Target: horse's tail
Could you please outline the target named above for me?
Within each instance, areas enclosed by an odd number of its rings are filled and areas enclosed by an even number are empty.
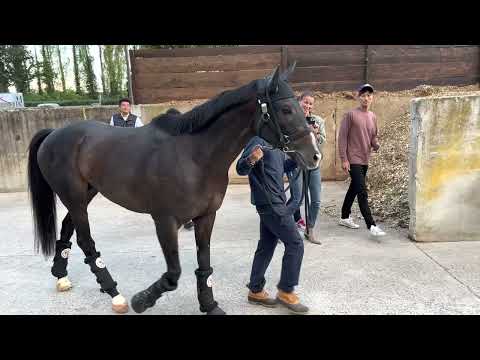
[[[34,232],[34,242],[35,252],[38,253],[40,248],[45,256],[49,256],[53,254],[57,235],[56,208],[56,198],[54,193],[50,186],[45,179],[39,167],[37,156],[38,150],[40,146],[45,139],[54,129],[43,129],[36,133],[29,145],[28,168],[28,182],[30,195],[30,199],[33,212]]]

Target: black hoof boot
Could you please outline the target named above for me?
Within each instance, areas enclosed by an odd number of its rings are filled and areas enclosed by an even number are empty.
[[[226,315],[226,312],[221,309],[220,307],[216,306],[216,307],[211,310],[212,311],[207,312],[207,315]]]
[[[138,293],[132,297],[131,302],[132,309],[137,313],[142,313],[147,309],[154,306],[156,301],[157,300],[151,300],[151,298],[152,294],[148,291],[145,290]]]

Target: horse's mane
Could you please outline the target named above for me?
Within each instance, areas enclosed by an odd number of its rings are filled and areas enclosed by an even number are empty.
[[[198,132],[206,128],[216,120],[221,115],[233,107],[237,106],[249,101],[252,97],[252,93],[256,88],[256,80],[240,88],[223,92],[212,99],[202,104],[197,106],[190,111],[183,114],[162,114],[152,119],[152,124],[156,127],[161,129],[172,135],[189,134]]]

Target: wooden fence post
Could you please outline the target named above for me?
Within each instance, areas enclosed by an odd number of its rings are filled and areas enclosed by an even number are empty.
[[[365,83],[368,83],[369,81],[369,45],[365,45],[365,62],[364,67],[365,65],[365,70],[364,75]]]
[[[130,68],[128,71],[127,69],[128,73],[129,79],[128,77],[129,83],[129,96],[132,102],[132,104],[136,104],[136,102],[137,102],[135,97],[136,93],[135,88],[135,50],[129,50],[129,59],[127,59],[127,67],[128,65],[128,60],[130,60]]]

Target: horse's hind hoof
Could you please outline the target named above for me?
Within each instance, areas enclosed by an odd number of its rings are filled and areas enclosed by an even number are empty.
[[[117,313],[122,314],[127,313],[129,309],[127,300],[121,295],[120,294],[112,298],[112,310]]]
[[[226,315],[226,312],[221,309],[221,308],[217,306],[209,312],[207,312],[207,315]]]
[[[155,300],[153,303],[148,299],[148,295],[143,291],[142,291],[133,296],[131,300],[131,305],[133,310],[137,313],[142,313],[147,309],[151,307],[155,304]]]
[[[72,288],[72,284],[68,278],[67,277],[63,277],[63,278],[58,279],[56,284],[56,288],[58,292],[64,292],[69,290]]]

